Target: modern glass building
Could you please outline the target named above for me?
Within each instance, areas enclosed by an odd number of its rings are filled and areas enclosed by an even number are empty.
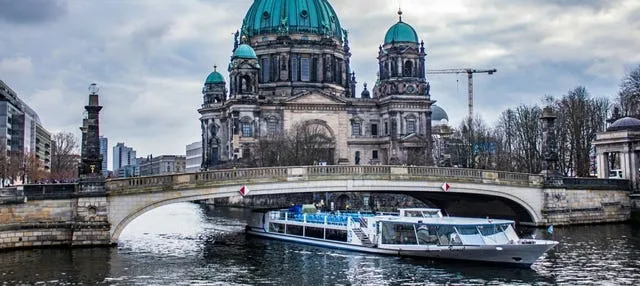
[[[102,172],[104,177],[107,177],[109,173],[108,166],[108,138],[101,136],[99,137],[100,145],[100,153],[102,157]]]
[[[136,158],[136,151],[132,148],[127,146],[123,143],[117,143],[113,148],[113,168],[114,173],[118,175],[118,177],[124,177],[139,176],[140,172]]]
[[[186,173],[192,173],[197,172],[201,170],[202,158],[202,141],[199,141],[186,145]]]

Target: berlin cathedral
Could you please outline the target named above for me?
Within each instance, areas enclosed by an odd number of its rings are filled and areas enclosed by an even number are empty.
[[[207,76],[203,89],[203,104],[200,109],[203,147],[202,169],[208,169],[254,156],[261,140],[303,126],[310,127],[330,139],[323,145],[327,152],[318,152],[316,162],[324,164],[365,165],[379,165],[408,164],[418,158],[425,165],[433,165],[432,112],[440,119],[448,119],[442,109],[434,105],[430,95],[430,85],[426,78],[425,47],[413,27],[402,21],[402,12],[398,12],[399,21],[389,28],[378,50],[378,79],[370,91],[365,84],[360,94],[356,95],[356,78],[351,69],[351,56],[348,32],[340,24],[339,18],[328,0],[255,0],[246,14],[240,30],[236,32],[231,60],[228,66],[229,82],[215,69]]]

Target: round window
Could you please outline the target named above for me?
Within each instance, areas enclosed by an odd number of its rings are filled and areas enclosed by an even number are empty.
[[[302,10],[300,14],[302,18],[303,17],[304,18],[308,17],[308,11],[306,10]]]
[[[264,11],[263,14],[263,18],[265,19],[269,19],[270,15],[268,11]]]

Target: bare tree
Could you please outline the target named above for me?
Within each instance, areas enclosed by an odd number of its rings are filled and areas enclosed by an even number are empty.
[[[31,152],[26,154],[25,163],[24,174],[26,182],[24,183],[33,183],[38,182],[45,178],[49,174],[46,174],[42,161],[37,157],[36,153]]]
[[[23,181],[24,170],[25,166],[24,154],[20,151],[12,150],[8,152],[7,176],[7,177],[11,182],[15,182],[19,180]]]
[[[254,161],[260,166],[289,166],[312,165],[322,161],[333,164],[334,140],[322,125],[317,124],[313,121],[306,121],[295,124],[288,132],[280,134],[275,134],[261,137],[256,146]]]
[[[569,92],[559,100],[556,101],[556,108],[558,117],[557,122],[557,135],[559,155],[561,171],[567,176],[574,175],[580,177],[588,176],[590,172],[590,154],[592,147],[592,142],[598,132],[604,131],[607,114],[609,107],[609,101],[603,98],[591,99],[589,94],[585,87],[579,86]]]
[[[51,179],[56,180],[71,180],[76,178],[77,174],[78,140],[72,133],[66,132],[60,132],[62,133],[57,133],[52,136],[51,159]]]
[[[640,65],[633,70],[627,73],[623,79],[620,86],[620,90],[618,94],[617,102],[620,108],[621,116],[633,116],[640,117]]]
[[[483,168],[481,169],[492,168],[495,164],[494,156],[496,149],[496,141],[491,134],[493,132],[479,116],[473,119],[468,118],[461,123],[459,129],[454,134],[455,140],[452,158],[454,165],[466,168]]]

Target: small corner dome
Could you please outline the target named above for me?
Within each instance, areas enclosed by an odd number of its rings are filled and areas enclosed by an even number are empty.
[[[218,72],[214,69],[214,71],[210,73],[206,79],[205,84],[218,84],[225,83],[224,77]]]
[[[617,120],[610,126],[607,129],[607,131],[616,131],[627,130],[640,131],[640,119],[635,118],[631,117],[625,117]]]
[[[443,119],[448,121],[449,119],[447,114],[444,109],[436,105],[432,105],[431,108],[432,113],[431,118],[432,121],[439,121],[443,120]]]
[[[402,11],[398,11],[399,18],[399,22],[390,27],[385,36],[384,44],[390,44],[400,42],[419,43],[418,35],[414,28],[408,24],[402,21]]]
[[[246,44],[242,44],[238,46],[233,54],[233,58],[253,59],[257,59],[257,55],[252,47]]]

